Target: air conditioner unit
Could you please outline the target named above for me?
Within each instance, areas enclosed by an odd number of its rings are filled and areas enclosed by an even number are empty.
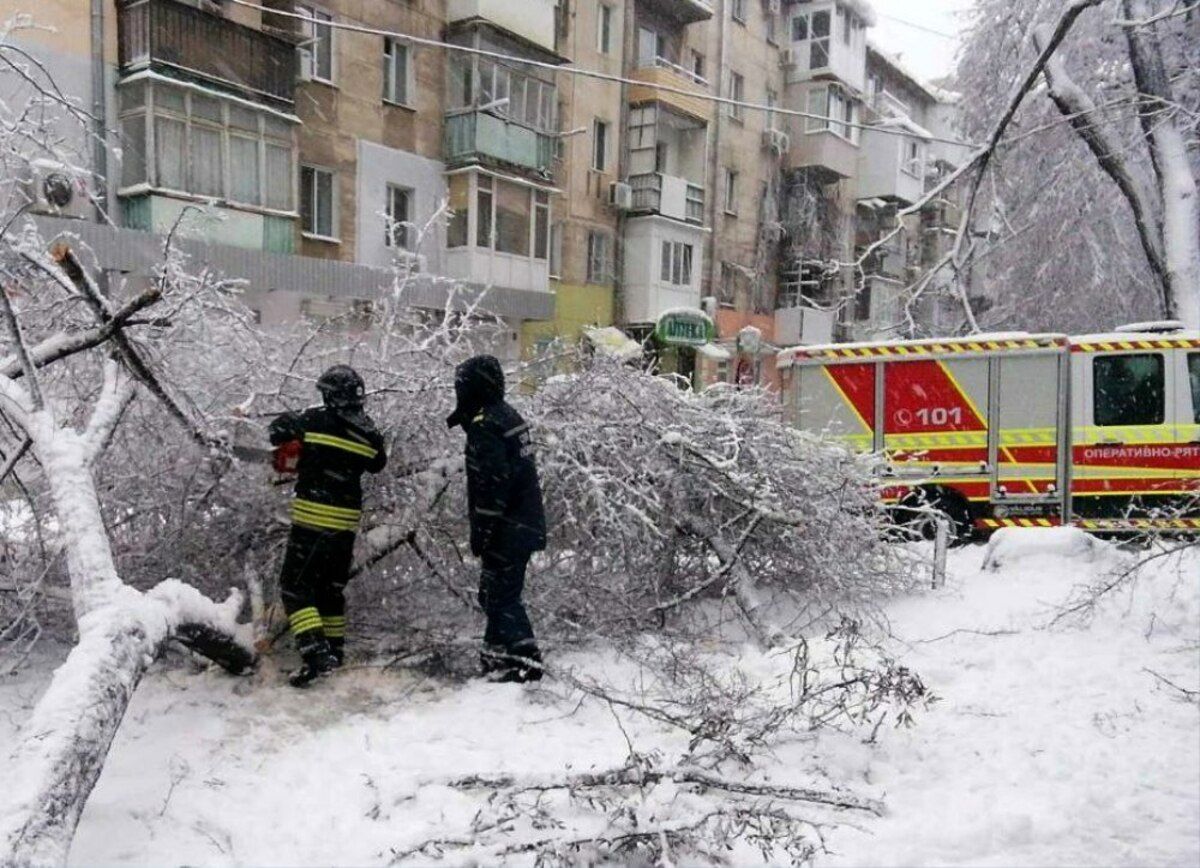
[[[92,205],[87,178],[77,170],[58,162],[47,160],[32,160],[25,181],[25,193],[31,204],[31,210],[38,213],[64,217],[88,218]]]
[[[633,190],[630,184],[623,182],[612,182],[609,186],[609,204],[622,211],[627,211],[631,209],[633,204]]]
[[[717,316],[719,304],[716,296],[706,296],[701,299],[700,307],[703,313],[711,317]]]
[[[311,47],[316,40],[310,39],[296,46],[297,71],[296,80],[301,83],[313,81],[312,72],[313,55]]]
[[[780,50],[780,64],[784,67],[792,67],[797,65],[798,59],[796,50],[791,48],[785,48]]]
[[[783,156],[790,148],[790,137],[786,132],[776,129],[767,129],[763,131],[763,143],[764,147],[770,150],[777,156]]]

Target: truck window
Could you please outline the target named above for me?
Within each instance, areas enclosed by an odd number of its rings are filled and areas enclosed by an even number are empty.
[[[1113,356],[1099,356],[1094,359],[1094,418],[1096,426],[1158,425],[1165,421],[1165,387],[1164,360],[1160,353]]]
[[[1188,358],[1188,363],[1194,420],[1195,424],[1200,424],[1200,353],[1191,353]]]

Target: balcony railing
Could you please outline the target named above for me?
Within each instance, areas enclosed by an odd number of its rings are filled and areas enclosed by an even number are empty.
[[[165,66],[257,97],[290,105],[294,102],[296,71],[295,47],[285,40],[175,0],[120,0],[118,25],[119,63],[123,73],[143,67]]]
[[[655,68],[666,69],[703,87],[707,88],[709,84],[708,80],[664,57],[658,56],[642,58],[639,62],[638,69]]]
[[[705,192],[703,187],[675,177],[656,172],[630,176],[629,181],[632,191],[632,210],[659,214],[699,225],[704,223],[704,212]]]
[[[487,112],[468,110],[461,113],[447,115],[445,122],[445,160],[452,165],[489,159],[513,166],[549,174],[553,165],[555,140],[552,136],[519,123],[501,118]]]

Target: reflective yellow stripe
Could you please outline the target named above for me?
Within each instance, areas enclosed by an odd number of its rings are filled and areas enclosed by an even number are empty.
[[[334,517],[356,520],[361,517],[362,509],[339,507],[299,498],[293,499],[293,505],[308,512]]]
[[[293,634],[298,634],[322,628],[322,619],[316,607],[305,607],[289,615],[289,623]]]
[[[378,454],[377,450],[366,444],[332,435],[315,432],[306,432],[304,442],[340,449],[367,458],[373,458]]]
[[[1186,518],[1182,519],[1078,519],[1071,523],[1075,525],[1087,529],[1143,529],[1152,528],[1175,529],[1200,529],[1200,518]]]
[[[341,638],[345,636],[347,620],[345,616],[322,616],[324,631],[327,637],[334,638]]]
[[[1174,426],[1169,424],[1158,424],[1156,425],[1126,426],[1081,426],[1074,429],[1073,439],[1076,445],[1094,445],[1101,448],[1107,445],[1115,446],[1119,444],[1127,445],[1151,443],[1174,442],[1178,436]],[[1117,443],[1105,444],[1104,440],[1118,441]]]

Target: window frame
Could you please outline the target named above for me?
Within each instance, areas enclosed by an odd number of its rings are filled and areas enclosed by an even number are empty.
[[[737,191],[738,171],[727,166],[724,173],[723,197],[724,201],[724,212],[727,216],[738,217]]]
[[[597,17],[597,52],[603,55],[612,55],[612,32],[615,19],[615,6],[608,3],[599,3]]]
[[[306,17],[301,20],[302,32],[309,44],[301,48],[301,63],[305,69],[306,80],[318,82],[331,86],[336,86],[337,70],[337,48],[336,29],[332,25],[335,19],[334,15],[319,7],[308,4],[296,4],[295,11]],[[329,55],[329,73],[327,78],[319,73],[318,46],[323,46],[327,40]],[[327,32],[326,36],[319,35],[318,30],[324,28]]]
[[[1192,401],[1193,424],[1200,425],[1200,352],[1189,352],[1186,357],[1185,367],[1188,377],[1189,389]]]
[[[610,285],[615,278],[612,272],[613,260],[612,237],[608,232],[592,229],[588,231],[587,246],[586,283],[594,285]]]
[[[412,252],[415,240],[413,233],[415,228],[412,223],[415,192],[414,188],[388,182],[385,189],[385,248]],[[402,220],[398,220],[393,208],[396,194],[403,194],[405,202],[405,212]]]
[[[1162,352],[1145,352],[1141,353],[1100,354],[1093,357],[1091,366],[1092,388],[1091,403],[1092,423],[1097,428],[1118,428],[1125,427],[1158,426],[1169,424],[1168,415],[1167,372],[1166,358]],[[1111,420],[1106,416],[1105,421],[1101,421],[1101,367],[1131,359],[1143,359],[1153,359],[1157,367],[1157,376],[1159,385],[1157,421],[1131,420],[1127,418]],[[1137,391],[1144,392],[1145,388]]]
[[[661,243],[660,256],[659,283],[665,284],[677,289],[692,287],[695,261],[695,245],[685,242],[664,239]]]
[[[747,16],[746,7],[746,0],[731,0],[730,7],[730,11],[732,20],[740,24],[745,25]]]
[[[594,118],[592,126],[592,139],[591,170],[605,174],[608,170],[609,156],[609,143],[611,128],[611,122],[598,118]]]
[[[339,227],[338,179],[336,171],[328,167],[308,164],[300,164],[300,201],[297,203],[299,207],[302,237],[313,240],[335,243],[342,243],[338,233]],[[330,177],[329,234],[320,233],[318,189],[317,184],[319,174]],[[313,196],[313,230],[305,229],[304,205],[305,198],[311,192]],[[304,176],[306,171],[313,173],[311,190],[305,188]]]
[[[743,75],[730,69],[729,80],[729,99],[739,102],[745,101],[745,79]],[[731,103],[727,105],[729,117],[733,120],[744,123],[744,111],[743,106]]]
[[[384,37],[384,84],[382,100],[384,104],[405,108],[413,108],[412,97],[413,55],[412,46],[402,40],[391,37]],[[403,95],[396,92],[396,64],[394,52],[398,49],[403,50],[404,56],[403,62],[404,90]]]

